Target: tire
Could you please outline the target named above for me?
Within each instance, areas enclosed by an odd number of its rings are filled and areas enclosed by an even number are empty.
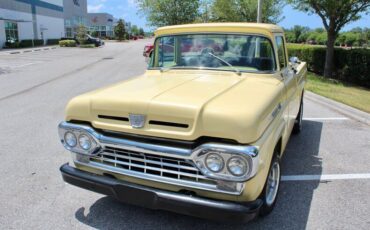
[[[303,112],[304,106],[303,101],[303,97],[300,104],[300,108],[296,118],[295,123],[293,129],[293,134],[299,134],[302,130],[302,124]]]
[[[276,203],[279,191],[281,178],[280,164],[280,160],[277,154],[275,154],[271,162],[268,175],[266,179],[265,185],[263,191],[260,196],[260,200],[261,198],[263,202],[263,204],[260,210],[259,215],[262,217],[266,216],[271,213]]]

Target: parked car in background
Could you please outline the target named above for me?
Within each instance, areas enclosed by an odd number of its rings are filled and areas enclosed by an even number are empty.
[[[148,56],[149,58],[154,48],[154,45],[152,44],[147,44],[149,45],[145,45],[143,53],[143,56],[148,58]]]
[[[87,35],[87,44],[93,44],[97,47],[104,45],[104,41],[99,38],[92,37],[91,35]]]
[[[265,216],[273,210],[278,196],[281,175],[280,164],[291,133],[299,133],[302,128],[303,98],[307,69],[307,65],[296,58],[288,58],[283,28],[275,25],[255,23],[208,23],[165,27],[157,29],[154,47],[149,46],[144,51],[144,55],[154,50],[147,72],[141,76],[78,96],[67,104],[65,119],[58,127],[60,140],[64,147],[71,152],[73,164],[65,163],[60,169],[65,182],[93,191],[112,196],[121,201],[154,209],[160,209],[199,217],[230,221],[247,221],[259,216]]]
[[[104,41],[99,38],[92,37],[92,36],[88,34],[87,37],[86,44],[93,44],[97,47],[104,45]],[[64,40],[72,40],[76,41],[76,44],[79,45],[80,45],[80,43],[78,39],[74,37],[74,38],[63,37],[59,40],[63,41]]]

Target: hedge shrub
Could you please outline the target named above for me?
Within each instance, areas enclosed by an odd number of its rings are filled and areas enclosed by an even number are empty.
[[[61,39],[48,39],[47,41],[47,45],[58,45],[60,40]]]
[[[20,48],[19,43],[18,41],[17,41],[13,43],[7,42],[5,43],[4,48]]]
[[[59,41],[59,45],[62,47],[76,47],[76,41],[72,40],[61,40],[63,41]]]
[[[82,44],[78,47],[83,48],[95,48],[95,45],[93,44]]]
[[[44,40],[40,39],[34,39],[36,40],[28,39],[26,40],[21,40],[19,44],[19,47],[24,48],[36,46],[40,46],[44,45]]]
[[[370,49],[351,49],[335,48],[334,53],[334,69],[333,78],[347,82],[356,84],[361,86],[370,87]],[[325,63],[326,47],[324,46],[303,45],[299,44],[289,44],[287,45],[289,56],[296,56],[300,59],[308,63],[308,69],[313,72],[321,75],[324,73]]]

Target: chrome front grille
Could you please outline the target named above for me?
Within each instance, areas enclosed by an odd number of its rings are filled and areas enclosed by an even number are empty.
[[[184,159],[138,152],[114,147],[105,146],[104,150],[94,157],[90,157],[90,164],[97,166],[103,166],[104,168],[114,172],[136,177],[148,179],[146,176],[153,180],[172,184],[181,185],[188,187],[219,191],[216,181],[205,177],[201,173],[192,163]]]
[[[245,184],[244,182],[231,181],[218,179],[211,179],[203,175],[193,163],[197,149],[192,149],[184,147],[177,147],[165,144],[172,142],[166,139],[165,143],[156,143],[143,141],[146,137],[128,139],[112,134],[101,133],[89,126],[84,124],[77,124],[66,122],[62,122],[59,126],[59,135],[64,146],[71,151],[75,166],[84,170],[90,171],[109,176],[116,176],[123,180],[131,181],[132,178],[136,178],[141,179],[134,182],[145,186],[149,185],[145,181],[157,182],[158,184],[151,183],[149,186],[164,188],[159,184],[167,184],[173,186],[163,189],[168,189],[172,191],[190,190],[195,189],[235,195],[239,195],[243,192]],[[90,136],[96,146],[91,152],[82,151],[81,149],[68,147],[65,143],[64,137],[66,132],[83,133]],[[201,146],[207,146],[207,144],[202,144]]]

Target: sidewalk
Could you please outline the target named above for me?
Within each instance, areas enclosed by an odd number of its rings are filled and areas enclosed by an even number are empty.
[[[53,45],[51,46],[43,46],[27,48],[8,49],[0,49],[0,55],[18,54],[25,53],[35,52],[47,50],[55,49],[59,47],[58,45]]]
[[[357,109],[339,102],[333,100],[314,93],[307,91],[305,91],[305,95],[307,99],[330,108],[346,116],[363,123],[370,125],[370,114]]]

